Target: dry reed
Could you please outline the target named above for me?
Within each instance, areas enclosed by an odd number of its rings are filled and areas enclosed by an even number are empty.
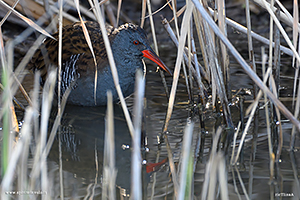
[[[281,124],[282,119],[281,114],[287,118],[293,126],[291,133],[289,149],[293,151],[296,134],[300,132],[299,111],[300,106],[299,55],[299,27],[298,4],[295,0],[293,17],[278,0],[271,1],[271,5],[264,0],[253,0],[266,9],[270,17],[270,25],[269,40],[253,32],[251,27],[249,1],[246,0],[246,7],[247,29],[231,19],[226,18],[225,1],[216,1],[217,10],[208,6],[207,1],[187,0],[185,7],[177,11],[176,2],[172,0],[167,3],[172,9],[175,31],[175,35],[166,18],[163,22],[168,32],[178,49],[170,94],[164,80],[168,101],[164,125],[162,131],[164,136],[172,179],[174,192],[174,199],[192,199],[194,195],[194,177],[197,153],[192,154],[193,146],[192,138],[196,134],[194,129],[196,118],[194,114],[189,118],[183,136],[180,160],[174,159],[174,151],[171,147],[168,131],[173,129],[170,126],[175,105],[178,82],[183,70],[191,108],[189,111],[197,108],[199,113],[205,115],[204,108],[208,100],[206,87],[211,88],[211,104],[215,107],[221,106],[224,120],[221,126],[214,135],[209,160],[205,166],[205,177],[202,187],[201,199],[229,199],[227,174],[231,171],[237,196],[242,199],[240,192],[237,186],[237,179],[246,200],[252,198],[252,186],[247,190],[239,170],[239,160],[243,155],[243,148],[245,140],[261,98],[263,98],[268,141],[269,169],[271,183],[275,178],[275,163],[279,162],[283,144],[283,134]],[[58,129],[69,91],[64,94],[62,98],[58,98],[59,111],[47,142],[48,124],[56,78],[56,72],[51,72],[43,90],[43,102],[38,102],[38,76],[35,77],[35,87],[29,105],[26,109],[23,123],[19,139],[15,140],[11,131],[15,129],[12,123],[13,110],[11,106],[15,93],[23,78],[20,74],[45,36],[40,36],[35,42],[17,68],[13,70],[13,48],[33,32],[29,29],[11,43],[7,42],[5,47],[2,32],[2,26],[7,17],[0,22],[1,57],[3,90],[1,104],[2,136],[2,164],[1,199],[11,199],[10,195],[5,192],[16,190],[37,190],[48,191],[53,187],[49,181],[47,163],[47,157]],[[145,82],[140,72],[137,73],[134,114],[134,124],[132,121],[119,84],[118,75],[109,41],[105,30],[105,18],[101,7],[105,2],[89,1],[92,11],[85,9],[77,1],[66,1],[71,6],[76,7],[84,32],[85,37],[94,58],[94,66],[98,65],[93,51],[92,44],[84,24],[83,14],[98,21],[100,25],[114,81],[133,141],[132,162],[131,193],[133,199],[142,199],[141,178],[141,153],[140,149],[141,133],[141,118],[143,110]],[[234,135],[233,133],[235,125],[232,119],[230,104],[232,99],[230,85],[229,61],[228,52],[232,55],[260,90],[254,97],[253,102],[248,108],[246,112],[248,120],[244,128],[239,125]],[[115,180],[117,172],[115,168],[113,111],[111,96],[108,92],[107,124],[103,170],[102,199],[116,199]],[[278,89],[280,78],[279,74],[280,58],[280,51],[292,56],[296,66],[293,92],[293,111],[288,110],[279,99]],[[227,24],[247,34],[249,58],[252,68],[248,64],[228,39],[227,30]],[[71,20],[77,20],[63,10],[63,1],[60,0],[58,10],[51,1],[45,1],[45,10],[58,13],[59,17],[53,17],[52,23],[49,27],[59,23],[59,56],[61,56],[63,18]],[[256,71],[256,65],[253,38],[269,44],[268,68],[265,72],[266,56],[262,51],[262,72],[263,82]],[[14,9],[15,5],[11,6],[0,0],[1,5],[8,9],[7,16],[14,14],[27,23],[30,27],[48,37],[53,37],[48,33],[50,29],[42,29],[39,24],[34,22]],[[150,0],[143,0],[141,26],[144,26],[144,20],[149,17],[155,49],[158,55],[158,47],[154,22]],[[271,126],[274,122],[278,124],[278,130],[274,133],[279,136],[278,142],[274,144]],[[118,26],[122,7],[119,0],[116,19],[112,16],[113,25]],[[60,198],[64,199],[62,168],[62,161],[60,161]],[[280,21],[293,28],[292,39],[288,36]],[[290,156],[296,181],[299,186],[293,152],[291,151]],[[97,170],[93,192],[97,183],[98,171],[97,150],[95,149],[95,159]],[[282,46],[279,42],[279,32],[289,47]],[[97,91],[97,69],[95,66],[95,83],[94,98]],[[272,75],[273,60],[277,66],[277,74]],[[221,150],[227,142],[231,155],[226,151]],[[152,189],[151,200],[155,195],[155,179]],[[198,58],[200,53],[203,58],[203,68]],[[228,135],[225,142],[221,139],[227,132]],[[271,109],[275,113],[273,118],[269,114]],[[58,76],[58,89],[62,78]],[[194,82],[196,86],[197,102],[195,96]],[[29,155],[30,150],[34,150],[31,159]],[[33,160],[32,169],[27,166]],[[47,195],[42,195],[41,199],[48,199]],[[270,100],[275,109],[267,104]],[[32,199],[39,199],[38,195],[34,195]],[[59,58],[59,72],[62,64]],[[274,145],[278,145],[277,150],[273,150]],[[41,117],[39,126],[38,120],[37,115]],[[218,26],[214,20],[214,16],[218,21]],[[270,193],[274,192],[270,185]],[[147,6],[148,15],[145,19]],[[158,152],[156,163],[160,156]],[[276,9],[280,14],[276,16]],[[203,124],[199,124],[203,131]],[[33,140],[35,134],[39,136]],[[181,163],[177,169],[177,162]],[[275,2],[278,8],[273,7]],[[157,178],[155,173],[153,179]]]

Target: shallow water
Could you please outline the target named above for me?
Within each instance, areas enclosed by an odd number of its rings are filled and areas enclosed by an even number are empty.
[[[82,199],[90,196],[94,190],[95,199],[99,199],[101,195],[102,170],[104,145],[105,119],[106,107],[85,107],[67,106],[64,113],[61,130],[63,178],[65,199]],[[253,126],[250,130],[245,143],[243,158],[238,167],[241,178],[248,194],[251,199],[276,199],[281,197],[285,199],[287,195],[293,195],[293,199],[299,199],[299,160],[299,137],[296,138],[296,152],[287,151],[292,127],[290,123],[283,123],[284,147],[282,151],[280,162],[275,166],[275,173],[274,182],[270,183],[269,172],[269,160],[267,134],[265,126],[265,118],[264,109],[260,109],[258,119],[259,123],[257,133],[257,140],[252,139]],[[155,65],[149,64],[147,68],[144,117],[143,132],[147,136],[144,140],[145,146],[142,150],[143,159],[150,163],[159,162],[168,157],[165,142],[158,144],[164,123],[168,101],[163,88],[159,74],[155,72]],[[131,150],[131,139],[121,107],[117,105],[114,107],[115,121],[115,127],[116,167],[118,172],[116,181],[117,191],[119,199],[126,199],[130,193]],[[178,164],[181,149],[183,132],[189,113],[188,97],[183,77],[179,82],[174,110],[168,131],[168,136],[175,162]],[[173,199],[174,191],[169,168],[167,162],[155,172],[147,173],[145,164],[143,168],[143,191],[145,199]],[[222,117],[208,108],[204,113],[204,120],[206,133],[202,139],[204,143],[204,150],[197,158],[194,180],[194,191],[195,199],[200,199],[205,173],[205,168],[208,160],[213,135],[216,131],[218,122]],[[49,180],[49,193],[53,199],[59,199],[59,143],[56,139],[48,158]],[[229,199],[239,199],[239,194],[242,199],[247,199],[238,178],[238,173],[229,165],[230,157],[226,155]],[[231,57],[231,87],[233,91],[242,88],[248,89],[252,88],[252,82]],[[285,97],[290,97],[293,85],[291,65],[291,58],[283,57],[281,70],[283,77],[281,81],[281,94]],[[166,34],[158,34],[160,43],[160,56],[172,70],[176,56],[176,50],[172,43],[168,40]],[[229,37],[244,57],[247,57],[247,41],[245,36],[229,29]],[[199,126],[199,119],[195,116],[195,121],[193,144],[194,149],[201,130]],[[236,126],[239,119],[239,110],[233,105],[231,109],[234,123]],[[25,87],[32,88],[32,75],[28,74],[24,83]],[[244,95],[246,102],[244,106],[246,109],[253,96]],[[252,156],[252,145],[257,142],[255,160]],[[130,110],[132,110],[133,97],[126,99]],[[255,43],[255,52],[260,52],[261,43]],[[283,101],[290,109],[291,105],[290,98]],[[169,88],[172,83],[172,77],[166,76]],[[238,194],[235,190],[235,181],[238,189]],[[255,58],[260,61],[260,55]],[[163,32],[160,28],[157,32]]]
[[[103,157],[103,146],[105,126],[104,126],[106,107],[85,107],[67,106],[62,121],[61,137],[62,141],[62,160],[65,198],[83,198],[91,194],[93,189],[96,198],[101,197],[101,184]],[[259,112],[259,126],[257,134],[257,143],[255,160],[251,159],[251,148],[254,141],[251,133],[247,136],[243,155],[244,159],[240,164],[238,168],[246,189],[252,199],[270,199],[272,195],[298,195],[298,180],[297,175],[299,162],[296,158],[300,156],[298,151],[291,153],[287,151],[291,129],[291,123],[283,123],[284,145],[280,162],[275,169],[277,178],[270,186],[269,173],[269,159],[266,127],[264,110],[262,108]],[[161,133],[167,108],[167,99],[158,73],[154,71],[154,66],[148,66],[146,89],[146,108],[144,112],[144,132],[146,136],[146,149],[142,149],[143,158],[150,163],[159,162],[168,157],[165,142],[158,146],[158,139]],[[131,139],[121,107],[117,104],[114,108],[115,119],[116,167],[118,172],[116,182],[119,199],[127,198],[130,193],[131,150],[130,149]],[[185,89],[184,82],[180,80],[173,114],[169,125],[168,136],[175,162],[179,161],[182,142],[182,136],[188,115],[189,106],[186,102],[188,98]],[[143,166],[143,192],[146,199],[172,199],[174,194],[168,162],[156,172],[146,173],[146,166]],[[209,109],[204,112],[205,133],[204,151],[197,159],[194,181],[194,195],[200,199],[205,173],[205,169],[209,156],[212,135],[216,132],[216,123],[220,118],[218,114]],[[59,189],[58,140],[55,141],[48,159],[49,174],[51,182],[51,196],[59,199]],[[228,186],[230,199],[239,199],[234,189],[234,179],[242,199],[246,199],[234,168],[227,165]],[[232,63],[232,89],[243,88],[251,88],[251,82],[236,65]],[[201,131],[199,127],[199,119],[195,117],[193,148],[197,140],[197,136]],[[292,79],[283,80],[283,84],[286,88],[285,93],[291,92]],[[239,110],[232,106],[232,116],[236,125],[239,119]],[[133,99],[131,96],[127,101],[130,110],[132,109]],[[96,169],[95,155],[98,162],[98,173]],[[171,77],[167,77],[167,83],[171,85]],[[230,157],[226,156],[226,160],[228,165]],[[287,101],[285,104],[289,107],[291,102]],[[296,150],[300,143],[296,142]],[[251,95],[244,98],[252,99]],[[249,103],[244,103],[246,108]],[[172,63],[167,63],[169,67]]]

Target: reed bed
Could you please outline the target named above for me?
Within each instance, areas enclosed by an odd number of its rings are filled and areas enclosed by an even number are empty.
[[[240,8],[246,17],[246,27],[231,19],[227,18],[225,1],[186,0],[185,5],[179,9],[175,0],[169,0],[162,8],[170,7],[173,14],[173,19],[162,18],[163,28],[178,49],[174,67],[172,80],[165,77],[161,70],[160,74],[168,100],[164,122],[161,132],[162,143],[158,143],[158,148],[163,148],[167,151],[170,180],[161,199],[229,199],[228,177],[233,178],[234,194],[240,199],[256,199],[252,194],[253,178],[253,167],[256,155],[259,105],[264,107],[265,125],[267,134],[270,189],[269,199],[275,199],[275,194],[291,192],[279,190],[275,183],[280,182],[279,165],[283,151],[290,150],[290,159],[296,184],[293,195],[299,195],[296,191],[300,191],[297,172],[299,168],[296,163],[294,154],[296,137],[300,130],[299,114],[300,102],[300,90],[299,71],[300,53],[298,1],[293,1],[293,14],[289,13],[279,0],[273,0],[269,3],[265,0],[253,0],[261,9],[266,10],[270,17],[268,39],[252,31],[251,22],[250,2],[245,0],[245,10]],[[51,192],[55,188],[47,164],[47,157],[57,134],[61,138],[60,124],[70,89],[61,98],[59,88],[58,112],[52,126],[48,126],[56,81],[60,89],[61,78],[60,73],[62,64],[60,59],[58,65],[58,77],[56,72],[51,72],[42,90],[39,89],[39,74],[35,74],[34,89],[28,95],[22,90],[28,101],[28,105],[25,109],[23,123],[19,132],[12,102],[17,90],[21,86],[27,64],[45,37],[50,37],[58,24],[59,38],[59,56],[61,56],[63,44],[61,38],[63,24],[80,20],[84,33],[96,67],[97,63],[93,50],[93,44],[83,22],[86,17],[98,21],[100,25],[114,81],[132,140],[131,199],[160,199],[155,194],[157,173],[153,171],[151,194],[144,194],[142,178],[142,149],[141,145],[142,117],[146,107],[144,103],[145,81],[141,72],[137,72],[136,87],[132,119],[119,84],[118,74],[105,27],[105,11],[111,24],[117,26],[121,19],[128,19],[122,12],[122,4],[126,3],[118,0],[117,9],[107,0],[101,2],[89,0],[90,9],[83,7],[78,0],[72,1],[33,1],[35,6],[39,6],[46,11],[33,21],[16,9],[17,1],[14,5],[9,1],[0,0],[0,5],[8,10],[0,24],[1,98],[1,199],[55,199]],[[99,156],[95,146],[95,160],[96,172],[92,192],[85,195],[83,199],[98,199],[96,186],[101,184],[101,199],[116,199],[116,178],[114,132],[113,118],[114,114],[111,97],[108,92],[104,161],[102,168],[97,161]],[[171,125],[174,110],[178,104],[176,97],[179,81],[183,76],[186,87],[188,105],[180,112],[186,112],[188,116],[183,132],[179,157],[174,156],[178,149],[173,148],[169,137],[174,129]],[[251,105],[244,111],[243,97],[231,90],[230,62],[233,58],[253,82]],[[292,107],[289,111],[280,99],[280,70],[281,53],[290,56],[295,72],[293,90]],[[201,188],[195,186],[197,167],[204,154],[204,146],[208,139],[205,128],[208,110],[222,115],[221,122],[214,125],[219,128],[210,134],[209,160],[204,165],[205,173]],[[27,28],[14,39],[4,42],[2,28],[9,15],[15,15],[26,24]],[[142,0],[140,26],[145,27],[145,21],[149,18],[154,48],[158,55],[159,48],[153,16],[163,11],[153,12],[150,0]],[[228,25],[247,35],[248,45],[248,57],[242,56],[228,38]],[[14,48],[29,37],[34,31],[40,33],[38,38],[17,66],[15,66]],[[243,170],[245,141],[250,134],[252,141],[249,169],[249,179],[247,184],[239,172]],[[63,199],[70,198],[65,196],[62,165],[61,144],[60,146],[59,173],[60,193],[57,198]],[[254,39],[268,45],[268,53],[263,46],[260,53],[255,52]],[[234,103],[239,106],[240,120],[233,119],[232,108]],[[291,133],[283,133],[283,117],[292,126]],[[283,150],[283,134],[289,134],[289,147]],[[285,30],[287,26],[293,29],[292,39]],[[16,195],[17,191],[30,192],[30,196]],[[97,90],[97,68],[95,68],[95,99]],[[72,8],[76,10],[78,16],[74,16],[67,11]],[[50,25],[46,28],[41,28],[45,22]],[[262,66],[262,73],[257,68],[258,64]],[[98,177],[102,177],[102,183],[98,183]],[[156,162],[161,159],[158,152]],[[258,55],[262,55],[258,63]],[[282,39],[287,46],[282,45]]]

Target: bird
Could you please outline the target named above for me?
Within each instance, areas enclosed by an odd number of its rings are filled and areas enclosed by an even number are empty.
[[[70,87],[72,88],[67,100],[68,104],[84,106],[99,106],[107,104],[107,91],[111,89],[114,103],[118,102],[119,98],[115,87],[101,30],[98,22],[90,21],[85,21],[84,23],[88,31],[92,45],[97,65],[97,80],[95,76],[96,71],[94,58],[86,41],[81,22],[76,22],[71,25],[67,25],[63,27],[62,32],[61,89],[62,94]],[[171,75],[172,75],[170,70],[151,48],[145,31],[140,27],[132,23],[127,23],[115,28],[106,24],[107,32],[118,73],[120,86],[125,97],[129,96],[134,92],[135,78],[136,70],[144,68],[143,58],[147,58],[158,64],[159,67]],[[59,35],[58,32],[52,35],[56,40],[49,37],[45,39],[42,45],[35,53],[28,65],[28,69],[34,72],[40,71],[41,77],[40,84],[43,85],[45,83],[49,70],[53,68],[58,70],[58,39]],[[95,99],[94,96],[95,79],[97,82],[97,89]],[[58,92],[56,83],[56,94]]]

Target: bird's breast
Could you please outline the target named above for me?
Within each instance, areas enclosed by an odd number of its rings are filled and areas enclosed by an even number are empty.
[[[107,104],[107,91],[111,90],[113,97],[113,101],[118,103],[119,97],[117,91],[115,87],[115,82],[109,65],[105,66],[100,69],[97,69],[97,75],[95,77],[96,71],[89,68],[89,70],[78,73],[78,78],[76,81],[76,87],[73,88],[69,96],[68,101],[70,104],[86,106],[105,105]],[[119,84],[121,88],[124,98],[130,95],[134,92],[135,78],[135,73],[138,67],[134,66],[126,67],[128,66],[122,66],[123,68],[117,67]],[[95,102],[95,95],[96,97],[96,105]]]

